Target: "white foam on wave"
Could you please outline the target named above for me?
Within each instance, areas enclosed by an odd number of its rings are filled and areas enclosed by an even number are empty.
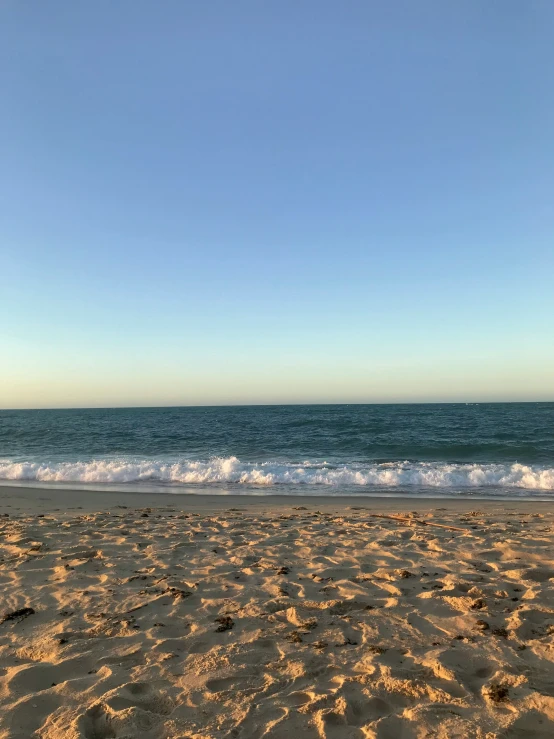
[[[320,462],[286,463],[269,461],[256,463],[243,462],[234,456],[226,458],[217,457],[207,460],[182,460],[178,461],[117,459],[105,459],[71,462],[43,462],[0,460],[0,480],[59,483],[112,483],[213,484],[221,483],[262,486],[285,485],[307,485],[385,487],[479,488],[492,486],[536,490],[554,490],[554,468],[515,464],[461,464],[434,462],[392,462],[377,464],[347,464],[335,467]]]

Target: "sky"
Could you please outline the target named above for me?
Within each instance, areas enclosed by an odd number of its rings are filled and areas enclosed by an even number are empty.
[[[96,0],[89,2],[2,0],[0,14],[0,408],[270,403],[516,400],[554,400],[554,97],[552,93],[554,5],[550,0],[424,1],[296,0],[186,2],[182,0]]]

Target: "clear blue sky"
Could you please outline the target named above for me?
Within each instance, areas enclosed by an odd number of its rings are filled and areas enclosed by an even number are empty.
[[[327,0],[219,1],[90,0],[4,0],[0,7],[0,249],[2,333],[0,344],[0,407],[356,401],[554,399],[554,98],[552,92],[554,5],[550,0],[339,2]]]

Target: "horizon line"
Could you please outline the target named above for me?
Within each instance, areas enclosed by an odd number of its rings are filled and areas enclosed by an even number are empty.
[[[34,411],[67,410],[129,410],[194,408],[242,408],[265,407],[275,407],[332,406],[416,405],[484,405],[507,404],[537,404],[554,403],[554,399],[550,400],[470,400],[464,401],[460,400],[452,401],[445,400],[425,401],[381,401],[359,402],[317,402],[259,403],[188,404],[152,405],[132,405],[110,406],[99,405],[83,406],[61,406],[35,407],[0,407],[0,412],[9,411]]]

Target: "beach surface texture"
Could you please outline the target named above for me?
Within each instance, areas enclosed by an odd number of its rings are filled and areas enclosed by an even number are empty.
[[[541,737],[554,737],[554,504],[535,501],[484,501],[366,498],[288,498],[121,494],[2,487],[0,491],[0,619],[0,739],[124,739],[324,738],[360,739]]]

